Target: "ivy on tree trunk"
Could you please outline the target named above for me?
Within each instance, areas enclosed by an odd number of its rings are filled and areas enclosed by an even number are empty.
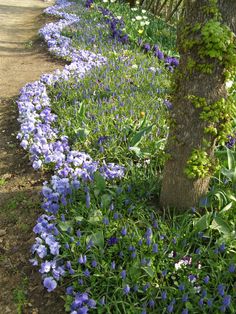
[[[172,99],[173,107],[170,120],[170,128],[166,151],[169,157],[164,168],[162,188],[160,198],[160,206],[165,207],[171,207],[181,210],[196,206],[201,198],[207,193],[211,176],[216,168],[217,162],[214,157],[215,145],[225,140],[227,132],[229,132],[235,110],[234,100],[228,98],[226,83],[235,68],[235,43],[234,32],[236,11],[232,14],[232,4],[235,10],[235,0],[218,1],[214,0],[185,0],[184,7],[184,16],[178,27],[177,39],[180,56],[180,62],[179,67],[174,76],[173,93]]]

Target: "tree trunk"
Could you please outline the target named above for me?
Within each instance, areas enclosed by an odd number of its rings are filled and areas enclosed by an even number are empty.
[[[179,0],[178,2],[172,11],[169,12],[166,19],[166,22],[169,22],[173,16],[177,11],[183,1],[184,0]]]
[[[214,150],[216,142],[216,135],[206,134],[206,127],[208,127],[210,121],[203,120],[200,116],[202,109],[196,106],[191,99],[192,95],[205,100],[209,109],[215,103],[223,98],[227,99],[227,94],[225,86],[225,66],[219,59],[201,55],[200,50],[206,47],[200,47],[202,33],[201,29],[213,16],[212,12],[206,12],[206,6],[209,6],[212,1],[202,0],[185,0],[185,12],[183,20],[179,27],[177,37],[177,41],[179,45],[180,59],[179,67],[175,74],[174,83],[174,89],[172,100],[173,108],[171,112],[171,118],[170,129],[167,143],[166,152],[170,156],[164,167],[162,188],[160,198],[160,205],[163,207],[173,207],[180,211],[197,205],[200,198],[204,196],[208,190],[211,172],[204,176],[191,178],[186,175],[186,169],[193,152],[197,150],[207,152],[208,158],[214,162]],[[235,25],[235,17],[231,12],[231,3],[236,2],[235,0],[224,0],[223,2],[223,10],[222,15],[228,17],[223,20],[230,26]],[[203,70],[205,65],[211,66],[211,73],[207,73]],[[195,25],[201,26],[200,30],[192,30]],[[217,7],[222,11],[222,6]],[[190,61],[195,65],[191,66]],[[186,49],[186,44],[189,45]]]

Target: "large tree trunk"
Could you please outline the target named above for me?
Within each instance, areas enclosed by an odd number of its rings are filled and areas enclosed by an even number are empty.
[[[198,204],[200,198],[206,194],[208,190],[210,177],[210,173],[204,177],[190,178],[186,175],[187,162],[190,158],[193,150],[205,150],[210,158],[214,159],[215,137],[212,135],[207,135],[204,130],[210,121],[205,121],[200,118],[201,108],[197,108],[189,98],[190,95],[205,98],[208,105],[213,104],[223,98],[227,98],[227,94],[225,86],[225,67],[217,58],[203,57],[199,57],[199,47],[195,45],[186,49],[186,44],[193,39],[193,32],[185,31],[194,27],[198,22],[202,26],[212,18],[212,13],[206,13],[206,6],[209,6],[211,1],[203,0],[185,0],[185,15],[182,22],[179,27],[177,41],[179,45],[180,59],[180,64],[178,69],[175,74],[175,80],[174,84],[175,88],[172,99],[173,107],[171,114],[171,121],[169,134],[166,151],[170,156],[164,168],[162,188],[160,198],[160,205],[163,207],[171,207],[182,210],[192,207]],[[224,20],[230,27],[235,26],[235,19],[236,11],[232,15],[231,8],[231,3],[235,9],[235,0],[223,0],[220,8]],[[212,71],[209,75],[195,66],[191,67],[189,63],[190,60],[196,62],[196,65],[207,64],[212,67]],[[199,30],[195,35],[196,37],[202,36]],[[208,145],[206,147],[206,141],[208,141]]]

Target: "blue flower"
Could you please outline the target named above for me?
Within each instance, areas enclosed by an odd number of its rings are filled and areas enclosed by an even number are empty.
[[[97,261],[95,260],[93,260],[91,264],[92,266],[92,267],[96,268],[97,266]]]
[[[124,280],[126,277],[126,270],[122,270],[120,276],[121,274],[121,278]]]
[[[166,300],[167,298],[167,292],[165,291],[164,290],[161,294],[161,296],[162,300]]]
[[[50,292],[54,290],[57,286],[57,282],[52,278],[54,277],[46,277],[43,282],[44,287],[46,288],[48,292]]]
[[[66,288],[66,294],[68,295],[72,295],[74,291],[74,287],[72,286],[70,286]]]
[[[224,290],[225,288],[223,284],[219,284],[217,288],[219,295],[223,297],[225,293]]]
[[[229,307],[231,302],[231,296],[230,295],[226,295],[223,297],[223,301],[222,302],[225,307]]]
[[[118,238],[114,237],[110,237],[107,241],[108,245],[110,246],[114,245],[118,243]]]
[[[228,269],[230,273],[234,273],[236,269],[236,268],[235,264],[230,264],[229,268]]]
[[[129,294],[130,290],[130,287],[127,283],[123,289],[123,291],[125,295]]]
[[[84,256],[82,255],[81,254],[78,260],[79,263],[82,264],[86,264],[87,260],[87,258],[85,254]]]
[[[209,282],[210,278],[208,275],[207,276],[203,278],[203,282],[206,284]]]
[[[88,269],[87,268],[84,272],[85,277],[90,277],[90,273]]]
[[[121,235],[124,236],[128,235],[127,234],[127,228],[123,227],[121,231]]]

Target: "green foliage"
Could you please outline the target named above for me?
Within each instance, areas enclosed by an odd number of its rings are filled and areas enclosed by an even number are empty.
[[[187,166],[185,170],[185,172],[188,177],[193,179],[198,178],[203,178],[211,175],[213,169],[212,165],[212,161],[209,157],[206,151],[194,149],[190,157],[187,162]]]
[[[208,56],[211,58],[217,59],[223,64],[225,68],[230,68],[236,65],[235,48],[235,41],[233,32],[229,28],[229,27],[225,25],[220,21],[214,19],[210,19],[201,29],[202,39],[202,43],[200,44],[201,48],[199,50],[199,55],[202,57]]]

